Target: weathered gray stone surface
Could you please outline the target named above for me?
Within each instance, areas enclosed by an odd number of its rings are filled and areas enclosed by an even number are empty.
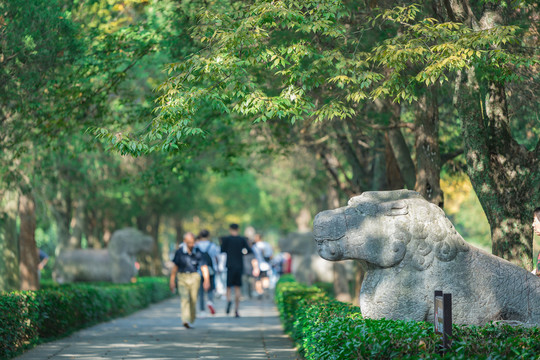
[[[136,273],[135,265],[136,255],[140,252],[150,252],[153,242],[152,238],[133,228],[125,228],[114,232],[106,250],[84,249],[67,250],[60,253],[56,260],[54,275],[57,282],[61,283],[81,281],[111,281],[117,283],[128,283]]]
[[[416,192],[404,190],[396,191],[366,192],[349,200],[348,206],[319,213],[314,220],[314,236],[320,256],[328,260],[356,259],[366,262],[367,271],[360,294],[360,304],[363,315],[370,318],[402,319],[433,322],[433,290],[441,290],[452,294],[453,322],[460,324],[483,324],[492,320],[515,320],[526,323],[540,324],[540,279],[527,271],[507,261],[476,248],[464,241],[440,208],[428,202]]]

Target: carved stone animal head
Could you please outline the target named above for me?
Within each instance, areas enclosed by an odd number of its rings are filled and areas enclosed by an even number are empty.
[[[395,191],[366,192],[349,200],[348,206],[319,213],[314,220],[314,235],[320,257],[329,260],[358,259],[378,267],[403,266],[409,264],[420,271],[430,266],[435,258],[444,261],[452,261],[460,251],[468,251],[468,245],[458,233],[439,207],[426,201],[421,195],[413,191],[399,190]]]

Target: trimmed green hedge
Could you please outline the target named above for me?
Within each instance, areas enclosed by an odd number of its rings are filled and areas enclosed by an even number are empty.
[[[299,284],[289,277],[285,277],[276,287],[276,302],[285,328],[296,344],[300,353],[307,359],[416,359],[420,358],[429,359],[540,359],[540,328],[524,328],[490,324],[482,327],[453,325],[453,344],[451,350],[443,355],[439,353],[441,341],[439,336],[434,333],[432,324],[423,322],[365,319],[361,316],[360,308],[331,299],[320,289]]]
[[[149,304],[163,300],[171,296],[167,278],[139,278],[137,282],[132,284],[119,284],[103,283],[99,284],[85,283],[79,283],[60,286],[45,285],[40,291],[13,292],[0,294],[0,358],[9,358],[15,355],[23,349],[48,339],[64,335],[76,330],[113,318],[126,315],[148,306]]]

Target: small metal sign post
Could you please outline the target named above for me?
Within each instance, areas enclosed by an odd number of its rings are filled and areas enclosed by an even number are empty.
[[[434,324],[435,332],[442,335],[443,345],[443,352],[445,352],[449,349],[451,345],[452,327],[452,311],[451,294],[446,292],[446,294],[439,290],[434,291]]]

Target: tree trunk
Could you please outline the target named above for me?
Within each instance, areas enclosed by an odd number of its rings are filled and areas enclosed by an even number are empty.
[[[163,266],[161,254],[161,249],[159,233],[159,229],[161,222],[161,214],[156,214],[152,216],[152,228],[150,232],[151,235],[154,240],[154,245],[152,249],[151,256],[151,261],[152,275],[155,276],[161,275],[162,270]]]
[[[183,237],[184,233],[183,223],[179,216],[175,216],[173,222],[174,220],[174,227],[176,235],[176,248],[173,250],[177,251],[176,250],[183,241]]]
[[[71,220],[70,225],[71,230],[69,243],[77,247],[81,247],[82,242],[82,238],[84,226],[84,212],[85,204],[84,200],[80,199],[75,204],[74,215]]]
[[[344,302],[352,303],[352,298],[350,293],[349,284],[345,262],[333,262],[334,279],[333,284],[334,294],[337,300]],[[338,192],[336,188],[332,186],[328,186],[327,197],[327,209],[335,209],[340,207],[339,196]]]
[[[339,301],[350,303],[352,302],[352,299],[349,288],[349,283],[347,277],[347,270],[346,266],[344,262],[340,261],[341,262],[334,262],[333,265],[334,277],[334,281],[333,285],[335,298]]]
[[[20,256],[20,261],[19,265],[21,281],[21,290],[38,290],[39,288],[38,268],[39,258],[39,252],[36,245],[35,236],[36,225],[35,208],[35,201],[30,193],[26,194],[22,193],[19,198],[20,236],[19,234]]]
[[[487,217],[491,229],[493,254],[501,257],[528,270],[532,268],[533,258],[531,221],[534,208],[540,203],[540,149],[540,142],[535,151],[528,151],[513,139],[509,130],[504,87],[499,84],[490,84],[485,104],[486,113],[482,113],[480,105],[481,99],[473,68],[467,73],[463,73],[460,83],[458,108],[462,122],[469,177]],[[484,121],[483,114],[488,121]]]
[[[57,246],[56,253],[58,254],[65,249],[73,249],[80,248],[80,243],[73,243],[70,233],[70,227],[72,216],[72,207],[71,198],[69,191],[65,194],[62,190],[58,190],[56,197],[52,203],[52,211],[56,221],[57,231]]]
[[[406,187],[411,190],[414,189],[416,178],[416,174],[415,165],[412,159],[410,149],[406,142],[401,129],[397,127],[388,130],[386,134],[388,143],[392,151],[392,157],[395,158],[395,165],[399,170],[403,185],[399,189]],[[389,122],[393,125],[399,124],[401,120],[401,106],[395,103],[385,102],[385,108],[391,109],[390,110],[391,117]],[[389,182],[392,184],[391,188],[396,189],[394,182]]]
[[[364,277],[366,270],[365,265],[363,262],[354,260],[354,265],[355,272],[354,287],[354,292],[352,302],[353,305],[360,306],[359,299],[361,289]]]
[[[441,162],[438,137],[439,121],[436,88],[433,91],[420,97],[418,104],[415,122],[415,141],[417,169],[416,174],[416,183],[414,189],[422,195],[426,199],[442,208],[444,203],[443,193],[440,186],[440,182]]]
[[[301,233],[303,233],[311,231],[311,227],[310,225],[312,218],[311,213],[307,207],[302,207],[304,208],[301,208],[295,219],[295,221],[297,225],[297,231]]]
[[[391,145],[388,132],[386,132],[385,137],[386,148],[385,152],[386,168],[386,182],[388,186],[387,190],[392,190],[403,189],[405,186],[405,184]]]
[[[343,127],[344,123],[339,123],[336,121],[332,122],[337,137],[338,143],[347,160],[347,162],[352,171],[352,175],[350,181],[351,191],[357,195],[361,194],[363,187],[364,189],[363,183],[365,176],[364,170],[360,161],[357,156],[357,154],[354,149],[350,142],[348,137]]]
[[[486,155],[489,162],[490,174],[497,198],[497,203],[492,202],[492,197],[481,195],[485,204],[486,214],[490,223],[492,235],[492,254],[503,257],[529,270],[532,270],[533,256],[531,226],[534,208],[540,203],[540,161],[538,155],[528,151],[513,139],[510,130],[505,90],[501,84],[491,83],[486,98],[485,107],[489,123],[489,131],[488,146],[490,151]]]
[[[19,262],[19,256],[17,232],[17,212],[18,200],[17,193],[12,191],[5,191],[0,194],[0,291],[12,291],[20,289]]]
[[[371,191],[379,191],[383,190],[387,188],[386,173],[385,152],[386,150],[384,144],[385,144],[384,135],[377,132],[375,141],[374,154],[372,162],[372,180]]]
[[[340,201],[338,190],[337,188],[328,184],[327,197],[326,196],[327,203],[324,209],[335,209],[341,206]]]
[[[107,246],[112,236],[112,234],[116,225],[111,219],[110,216],[107,211],[104,211],[102,215],[103,217],[101,222],[102,226],[102,243],[106,246]]]
[[[400,172],[400,176],[405,186],[409,189],[414,189],[416,177],[414,164],[412,160],[409,148],[400,129],[392,129],[388,131],[388,138],[396,164]]]
[[[98,226],[98,220],[96,212],[94,209],[85,209],[85,218],[83,222],[84,229],[84,233],[86,237],[89,248],[98,249],[103,248],[103,244],[100,240],[100,232]]]
[[[56,228],[57,239],[58,243],[56,251],[57,254],[61,252],[66,249],[71,249],[70,244],[70,240],[69,227],[66,223],[66,219],[64,215],[58,212],[54,212],[54,217],[56,221],[56,225],[57,229]]]
[[[368,136],[363,130],[364,125],[365,127],[364,121],[355,121],[351,120],[346,122],[346,130],[347,134],[350,134],[351,142],[352,140],[351,146],[357,158],[364,173],[365,179],[364,177],[363,182],[364,188],[369,188],[370,183],[371,179],[369,177],[369,167],[371,159],[372,148],[369,144],[372,136]],[[368,122],[367,118],[365,121]]]
[[[534,209],[540,202],[540,141],[534,151],[528,151],[513,138],[510,129],[504,84],[493,82],[484,84],[488,92],[483,100],[477,78],[476,68],[461,72],[457,82],[457,107],[462,123],[462,129],[468,168],[467,172],[488,220],[491,229],[493,254],[506,259],[528,270],[532,269],[533,259],[531,218]],[[500,4],[494,3],[486,3],[481,18],[477,21],[468,4],[465,2],[448,8],[456,19],[470,25],[475,30],[482,30],[498,26],[504,18]]]
[[[140,265],[140,274],[146,276],[156,276],[160,274],[162,268],[160,248],[159,243],[159,227],[161,219],[160,215],[151,215],[150,217],[142,216],[137,218],[137,225],[139,230],[150,235],[153,240],[152,252],[139,254],[138,258]]]

